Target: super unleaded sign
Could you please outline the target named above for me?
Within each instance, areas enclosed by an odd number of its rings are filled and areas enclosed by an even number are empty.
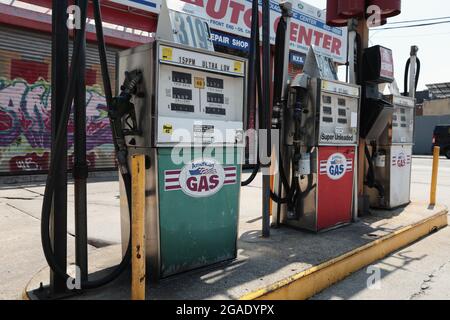
[[[325,22],[325,15],[324,11],[298,0],[293,0],[293,16],[291,26],[291,50],[307,53],[308,49],[312,45],[316,46],[317,51],[334,59],[334,61],[341,63],[345,63],[347,54],[347,33],[345,28],[329,27]],[[251,0],[181,0],[178,2],[183,2],[182,10],[187,13],[196,15],[204,18],[208,20],[211,28],[229,33],[246,37],[250,37],[251,17]],[[161,0],[111,0],[111,1],[153,12],[158,14],[160,8]],[[276,27],[281,14],[278,1],[270,1],[271,15],[271,42],[275,44]]]

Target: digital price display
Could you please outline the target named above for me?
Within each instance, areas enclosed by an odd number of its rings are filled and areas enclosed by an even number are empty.
[[[205,109],[206,114],[221,115],[226,115],[226,110],[222,108],[216,108],[206,107],[206,111]]]
[[[192,84],[192,75],[188,73],[184,73],[175,71],[172,71],[172,81],[176,83],[188,84]]]
[[[210,77],[207,77],[207,85],[209,88],[224,89],[224,81],[223,79],[219,79]]]
[[[207,102],[210,103],[224,104],[224,96],[223,94],[211,93],[207,93]]]
[[[195,107],[192,105],[175,104],[171,104],[171,110],[174,111],[190,112],[194,112],[195,111]]]
[[[172,90],[173,96],[174,99],[187,100],[192,100],[192,90],[186,89],[177,88],[173,88]]]

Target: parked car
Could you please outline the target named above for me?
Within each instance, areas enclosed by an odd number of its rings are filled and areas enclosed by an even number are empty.
[[[450,158],[450,125],[439,125],[435,127],[433,135],[433,149],[435,146],[439,146],[441,151],[441,155],[445,155],[449,160]]]

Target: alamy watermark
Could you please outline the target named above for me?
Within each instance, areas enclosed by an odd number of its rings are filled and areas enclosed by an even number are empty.
[[[379,6],[375,5],[370,5],[369,7],[368,5],[366,12],[368,17],[367,20],[367,25],[369,28],[382,26],[383,22],[382,14],[382,10]]]
[[[369,290],[381,290],[381,270],[379,267],[375,266],[369,266],[366,271],[366,272],[369,276],[367,279],[366,285]]]
[[[69,16],[66,23],[68,29],[71,30],[77,29],[77,30],[81,29],[81,9],[79,6],[75,5],[72,5],[68,6],[67,11],[66,11]]]
[[[171,134],[170,142],[174,147],[171,154],[171,159],[174,164],[179,165],[188,163],[194,158],[207,158],[216,160],[219,164],[229,164],[233,163],[254,165],[261,164],[263,170],[269,170],[267,167],[279,161],[280,147],[280,131],[276,129],[268,130],[263,129],[257,130],[252,129],[245,131],[233,129],[219,130],[202,130],[202,126],[200,126],[200,131],[192,131],[187,129],[181,128],[174,130]],[[249,158],[239,156],[237,159],[235,150],[238,149],[238,153],[242,154],[246,147],[249,152]],[[274,174],[276,170],[277,166],[273,166],[271,173]]]
[[[69,277],[68,278],[66,282],[67,289],[70,291],[79,290],[81,290],[81,271],[80,267],[76,266],[75,267],[75,278]]]

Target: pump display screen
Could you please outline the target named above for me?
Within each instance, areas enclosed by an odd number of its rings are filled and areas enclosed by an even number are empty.
[[[333,108],[324,106],[323,109],[323,113],[326,115],[332,115],[332,109]]]
[[[318,143],[321,145],[342,145],[355,144],[357,140],[358,111],[359,107],[359,87],[336,81],[322,81],[321,86],[322,92],[320,92],[321,104],[319,109],[321,113],[318,118],[319,122],[318,129]]]
[[[221,54],[207,53],[200,50],[192,50],[175,46],[160,44],[158,51],[158,73],[156,81],[158,91],[156,98],[158,128],[156,128],[156,145],[163,146],[171,145],[214,144],[233,144],[240,143],[243,129],[246,65],[245,60]],[[205,127],[212,128],[204,132],[197,129]],[[184,133],[181,139],[178,133]]]
[[[173,98],[176,99],[188,100],[192,100],[192,90],[186,89],[177,88],[173,88],[172,90],[173,94]]]
[[[188,73],[176,72],[178,71],[173,71],[172,74],[172,78],[173,82],[187,84],[192,84],[192,75]]]
[[[331,100],[331,96],[323,96],[323,103],[326,104],[331,104],[332,98]]]
[[[224,96],[223,94],[209,93],[207,95],[207,102],[211,103],[224,104]]]
[[[223,79],[214,78],[210,77],[207,77],[207,85],[208,87],[213,88],[224,89],[224,83]]]
[[[175,104],[171,104],[171,110],[174,111],[190,112],[194,112],[195,110],[194,106],[192,105]]]
[[[221,115],[226,115],[226,110],[222,108],[216,108],[206,107],[206,111],[204,111],[208,114]]]

